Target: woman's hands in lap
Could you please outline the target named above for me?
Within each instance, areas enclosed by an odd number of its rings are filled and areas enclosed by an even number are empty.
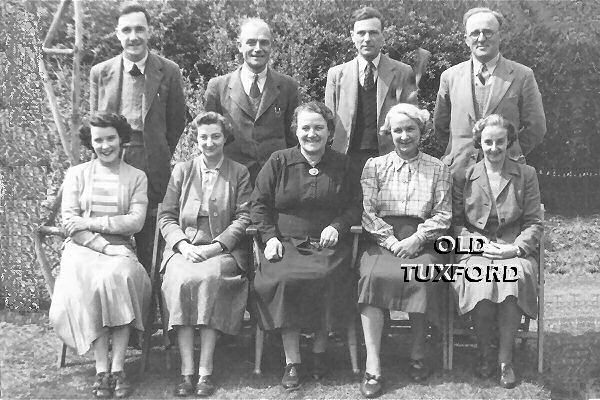
[[[413,258],[417,256],[420,251],[421,247],[421,241],[416,236],[412,235],[402,240],[398,241],[391,246],[390,250],[396,257],[403,258]]]
[[[72,236],[76,232],[89,229],[87,219],[78,216],[74,216],[63,222],[63,226],[68,236]]]
[[[320,246],[325,247],[323,248],[333,247],[337,244],[339,236],[338,232],[335,228],[331,226],[327,226],[322,230],[320,238]]]
[[[265,246],[264,255],[267,260],[272,261],[281,259],[283,255],[283,246],[277,237],[273,237],[266,242]]]
[[[217,255],[221,253],[222,249],[219,243],[213,243],[206,245],[193,245],[187,242],[183,241],[178,245],[178,249],[185,259],[192,262],[199,262],[204,261]]]
[[[512,258],[516,257],[517,253],[517,246],[513,244],[504,244],[492,242],[484,244],[482,248],[483,252],[483,256],[490,259],[505,259]]]

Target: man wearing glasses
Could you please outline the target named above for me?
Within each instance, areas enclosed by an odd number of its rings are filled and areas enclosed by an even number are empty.
[[[481,150],[474,149],[472,137],[472,127],[476,121],[491,114],[499,114],[511,121],[519,130],[518,139],[508,150],[508,157],[518,162],[525,163],[525,157],[536,145],[540,144],[546,132],[546,124],[541,96],[532,70],[523,65],[505,58],[499,53],[503,15],[488,8],[472,8],[464,14],[465,41],[471,51],[471,59],[450,68],[442,73],[434,115],[435,132],[438,139],[447,144],[446,152],[442,160],[450,167],[455,180],[463,178],[466,167],[482,159]]]

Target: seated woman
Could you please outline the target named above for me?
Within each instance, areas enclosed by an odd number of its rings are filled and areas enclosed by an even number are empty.
[[[95,113],[89,119],[89,124],[82,127],[79,134],[83,145],[92,150],[97,157],[91,161],[71,167],[66,174],[63,186],[62,209],[63,226],[68,236],[61,258],[60,273],[57,279],[49,315],[51,322],[60,339],[83,355],[93,346],[97,376],[92,390],[97,398],[109,398],[114,394],[118,399],[129,395],[131,387],[123,371],[125,355],[131,328],[144,331],[143,321],[149,305],[151,290],[151,282],[144,268],[137,260],[132,244],[132,235],[140,231],[144,223],[147,205],[147,179],[145,173],[122,161],[119,157],[122,145],[130,140],[131,128],[123,116],[110,113]],[[112,362],[109,364],[109,339],[112,335]]]
[[[218,331],[234,336],[240,329],[248,294],[248,281],[245,274],[248,255],[247,247],[239,245],[250,222],[248,206],[251,193],[248,169],[244,166],[223,156],[223,149],[227,139],[232,138],[231,128],[223,116],[214,112],[207,112],[198,116],[193,122],[201,155],[192,160],[175,165],[159,214],[159,225],[166,243],[162,264],[164,271],[162,294],[168,317],[168,327],[176,329],[181,358],[181,373],[184,380],[175,388],[175,396],[187,396],[193,394],[194,358],[194,328],[200,329],[201,345],[196,396],[210,396],[216,389],[212,378],[213,366],[213,357]]]
[[[516,379],[512,364],[514,338],[523,313],[532,318],[537,318],[537,290],[538,256],[537,249],[543,230],[541,221],[540,194],[536,172],[533,167],[518,163],[507,157],[507,150],[517,139],[516,129],[509,121],[498,115],[491,115],[475,123],[473,130],[473,140],[475,148],[482,148],[484,159],[467,169],[465,177],[456,181],[453,191],[453,224],[456,236],[485,236],[490,242],[483,247],[483,255],[457,255],[457,262],[461,262],[467,269],[477,266],[486,271],[491,267],[515,268],[519,280],[498,282],[482,280],[478,282],[471,282],[462,275],[452,284],[457,300],[459,314],[471,313],[475,325],[480,353],[480,362],[477,370],[479,375],[486,378],[493,375],[499,362],[500,372],[500,384],[506,388],[515,387]],[[499,353],[496,361],[490,343],[497,329],[499,334]]]
[[[416,381],[423,381],[429,374],[429,369],[424,362],[426,325],[425,312],[432,309],[432,298],[426,294],[431,288],[427,282],[418,282],[415,278],[415,273],[424,274],[428,272],[402,268],[402,264],[420,264],[424,266],[445,261],[434,250],[432,242],[450,227],[451,217],[451,180],[449,170],[441,161],[419,151],[418,146],[423,127],[429,118],[429,113],[409,104],[398,104],[389,110],[380,134],[390,135],[396,149],[386,155],[369,159],[365,165],[361,179],[363,194],[363,206],[362,225],[372,239],[360,257],[359,304],[367,353],[365,374],[360,390],[367,399],[382,394],[380,359],[379,355],[382,331],[384,323],[384,310],[399,310],[409,313],[413,340],[410,361],[410,377]]]
[[[253,223],[258,226],[265,253],[260,255],[260,265],[253,280],[260,325],[263,330],[280,330],[287,363],[281,384],[288,390],[299,387],[299,368],[301,363],[299,340],[301,330],[316,332],[312,352],[312,374],[317,380],[326,372],[325,353],[329,330],[342,323],[346,325],[354,320],[353,274],[350,268],[351,252],[348,233],[351,225],[358,222],[360,213],[359,203],[349,185],[349,162],[346,156],[334,151],[328,146],[334,131],[333,114],[323,103],[309,102],[296,108],[291,126],[299,141],[299,146],[274,152],[258,175],[253,195],[251,215]]]

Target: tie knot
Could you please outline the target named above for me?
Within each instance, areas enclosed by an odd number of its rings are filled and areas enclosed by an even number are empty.
[[[366,90],[370,90],[375,86],[374,77],[374,71],[375,67],[373,63],[370,61],[368,61],[365,69],[364,88]]]
[[[258,98],[261,94],[258,84],[259,75],[258,74],[254,74],[252,85],[251,85],[249,94],[251,98],[255,99]]]
[[[142,75],[142,73],[140,69],[138,68],[137,64],[134,63],[133,66],[129,72],[130,74],[131,75],[135,77]]]
[[[489,77],[489,73],[487,67],[485,63],[484,62],[481,66],[479,71],[477,75],[480,82],[484,85],[485,85],[486,81]]]

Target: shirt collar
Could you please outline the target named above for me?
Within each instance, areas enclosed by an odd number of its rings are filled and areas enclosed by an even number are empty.
[[[291,154],[286,163],[288,165],[292,165],[300,163],[305,163],[310,165],[306,159],[302,154],[300,148],[299,144],[292,148]],[[329,158],[328,154],[332,151],[329,146],[326,146],[323,156],[317,165],[321,165],[326,164]]]
[[[397,151],[391,151],[389,154],[389,161],[393,166],[395,170],[400,170],[405,164],[412,165],[418,163],[418,162],[422,157],[422,153],[420,150],[416,156],[408,160],[405,160],[400,157],[396,152]]]
[[[493,59],[485,63],[488,71],[490,75],[492,75],[496,67],[499,60],[500,54],[499,52]],[[473,65],[473,72],[475,75],[480,71],[482,63],[474,57],[472,57]]]
[[[211,171],[209,172],[215,171],[219,171],[221,167],[224,160],[224,156],[221,157],[221,158],[215,167],[210,169],[206,166],[206,159],[204,155],[205,154],[201,154],[200,159],[200,169],[203,174],[206,172]]]
[[[243,80],[249,80],[251,83],[254,78],[255,73],[249,69],[249,68],[245,63],[242,65],[241,72],[241,76]],[[268,68],[268,66],[267,66],[259,73],[258,74],[258,80],[261,81],[266,79],[267,72]]]
[[[124,71],[128,72],[132,69],[134,64],[136,64],[141,73],[144,74],[147,60],[149,52],[147,51],[145,56],[139,61],[134,63],[123,56],[123,61]]]
[[[366,67],[368,62],[362,55],[358,55],[358,61],[359,69],[360,71],[364,71]],[[374,65],[375,69],[377,69],[380,61],[381,59],[381,52],[371,61]]]

